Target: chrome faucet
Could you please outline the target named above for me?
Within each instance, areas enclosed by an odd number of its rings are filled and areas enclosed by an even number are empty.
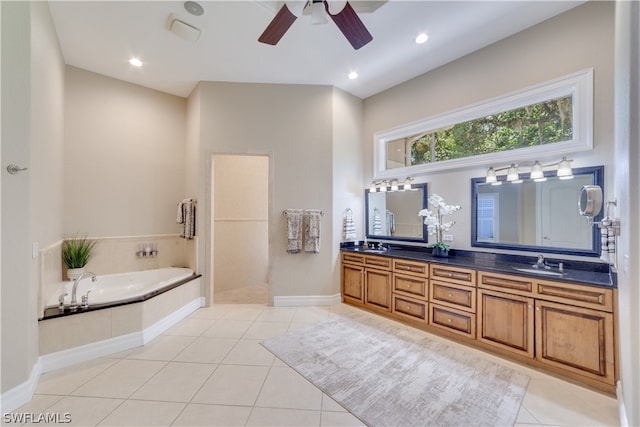
[[[80,275],[80,276],[76,278],[73,285],[70,305],[69,307],[71,311],[77,311],[78,305],[76,297],[77,286],[82,279],[86,277],[91,277],[93,283],[97,280],[95,274],[90,272],[85,272]]]
[[[539,253],[537,262],[532,267],[536,269],[550,269],[550,267],[546,265],[544,257],[544,255],[540,254]]]

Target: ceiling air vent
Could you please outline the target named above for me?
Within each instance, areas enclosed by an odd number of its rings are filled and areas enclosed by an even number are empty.
[[[173,15],[171,15],[169,19],[169,27],[170,31],[182,38],[190,41],[194,42],[198,40],[201,34],[201,30],[198,28],[180,19]]]

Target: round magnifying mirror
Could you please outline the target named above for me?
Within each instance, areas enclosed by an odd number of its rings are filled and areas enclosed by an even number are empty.
[[[582,187],[580,192],[578,204],[580,215],[593,218],[599,214],[601,210],[603,197],[601,188],[596,185],[587,185]]]

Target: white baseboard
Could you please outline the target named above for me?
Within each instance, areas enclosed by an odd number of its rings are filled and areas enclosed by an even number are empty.
[[[273,305],[277,307],[298,306],[326,306],[340,303],[342,300],[341,294],[334,294],[336,295],[322,296],[273,296]]]
[[[93,359],[137,347],[146,344],[199,308],[204,306],[204,297],[198,297],[174,312],[145,329],[141,331],[128,334],[40,356],[34,367],[28,380],[0,395],[0,407],[3,414],[12,411],[30,401],[41,374],[54,370],[70,366]]]
[[[29,402],[31,399],[38,383],[42,372],[40,360],[38,359],[33,367],[28,380],[7,391],[0,396],[0,411],[3,415]]]
[[[619,379],[616,384],[616,394],[618,405],[620,424],[621,427],[628,427],[629,425],[623,395],[622,389],[622,385]]]
[[[201,307],[205,305],[205,297],[199,297],[162,319],[142,331],[142,343],[146,344],[176,324]]]

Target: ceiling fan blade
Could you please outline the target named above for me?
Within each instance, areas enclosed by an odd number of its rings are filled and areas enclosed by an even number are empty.
[[[348,2],[340,12],[334,15],[330,14],[329,7],[325,1],[327,12],[336,25],[351,44],[356,50],[373,40],[372,36],[366,28],[354,10]]]
[[[276,45],[282,37],[287,31],[297,18],[289,9],[286,4],[284,4],[259,38],[258,41],[267,44]]]

